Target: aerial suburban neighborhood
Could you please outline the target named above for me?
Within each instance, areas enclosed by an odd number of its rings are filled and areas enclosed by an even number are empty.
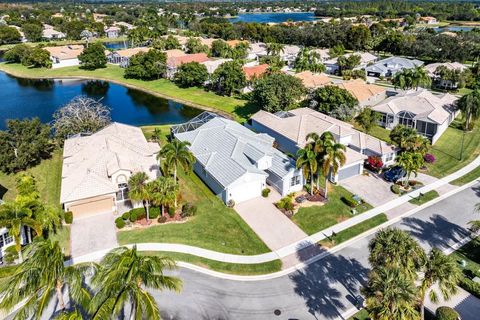
[[[0,140],[0,319],[221,319],[476,320],[480,311],[480,6],[474,1],[287,1],[113,1],[0,2]]]

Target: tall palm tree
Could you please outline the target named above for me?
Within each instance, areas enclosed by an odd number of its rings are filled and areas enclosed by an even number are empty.
[[[22,262],[6,284],[0,289],[0,309],[9,311],[22,302],[24,303],[17,313],[15,319],[40,319],[46,308],[55,296],[60,311],[65,309],[64,295],[65,289],[68,286],[69,299],[72,306],[80,306],[85,307],[90,299],[90,295],[87,289],[83,287],[84,276],[87,274],[96,270],[96,265],[92,263],[86,263],[69,266],[65,266],[62,249],[57,241],[43,240],[34,242],[27,248],[25,261]]]
[[[296,165],[297,169],[302,169],[304,177],[308,180],[309,178],[311,185],[310,190],[310,194],[313,195],[314,188],[313,187],[314,180],[313,176],[317,173],[318,167],[318,163],[317,156],[316,152],[312,149],[312,145],[307,144],[304,148],[297,151],[297,156]]]
[[[174,182],[177,183],[177,170],[179,166],[183,168],[187,172],[191,171],[195,160],[193,153],[187,148],[190,146],[190,143],[186,141],[179,141],[178,139],[174,139],[174,140],[164,146],[157,155],[157,159],[164,162],[168,171],[173,169],[173,174]],[[176,199],[175,201],[175,206],[177,206]]]
[[[152,182],[152,202],[156,205],[161,205],[161,211],[163,217],[165,210],[164,211],[165,206],[169,206],[175,203],[176,198],[177,200],[179,188],[172,178],[162,176]]]
[[[420,66],[416,66],[412,71],[412,84],[415,88],[417,91],[419,87],[423,87],[425,88],[430,86],[431,84],[431,78],[423,67]]]
[[[415,301],[417,295],[417,291],[412,281],[410,281],[401,273],[399,269],[393,268],[382,268],[370,272],[368,284],[363,290],[366,300],[366,309],[369,310],[369,316],[374,320],[390,320],[395,319],[410,320],[414,320],[418,319],[418,312],[416,308]]]
[[[428,290],[436,283],[438,284],[440,292],[445,300],[448,300],[452,294],[456,294],[457,290],[457,286],[462,277],[462,272],[455,259],[442,253],[440,250],[434,248],[430,253],[423,269],[423,278],[419,290],[419,294],[421,317],[422,320],[424,319],[424,301]],[[438,295],[434,289],[429,292],[429,297],[432,302],[437,303],[438,301]]]
[[[4,227],[8,229],[10,234],[14,240],[16,250],[18,254],[19,262],[23,262],[21,240],[22,229],[24,226],[28,226],[36,231],[38,235],[41,235],[43,230],[39,222],[35,221],[32,210],[26,205],[20,201],[16,200],[12,202],[7,202],[0,206],[0,227]]]
[[[146,210],[146,215],[147,223],[149,220],[149,213],[150,203],[152,196],[152,189],[148,182],[149,178],[145,172],[137,172],[130,177],[128,181],[129,192],[129,196],[131,200],[137,201],[141,201],[144,206]]]
[[[267,46],[267,51],[268,55],[278,56],[279,55],[284,51],[285,47],[285,45],[278,43],[273,42],[271,43],[267,43],[266,48]]]
[[[157,303],[154,298],[146,289],[164,290],[163,289],[173,290],[178,292],[181,288],[181,281],[177,278],[164,275],[164,269],[171,269],[175,267],[175,263],[170,259],[165,257],[140,255],[135,246],[131,249],[124,247],[117,248],[111,251],[104,257],[100,263],[100,267],[92,279],[92,284],[94,288],[98,290],[90,303],[89,311],[91,315],[91,320],[116,319],[123,310],[130,308],[130,319],[160,319],[160,314]]]
[[[325,147],[324,155],[322,161],[322,172],[325,178],[325,199],[328,199],[328,184],[329,180],[328,178],[331,173],[333,176],[337,175],[339,169],[345,164],[346,160],[346,154],[345,156],[346,149],[345,145],[336,142],[332,134],[331,136],[325,136],[324,149]]]
[[[465,120],[465,130],[469,130],[473,128],[473,122],[480,118],[480,90],[477,89],[472,92],[468,94],[461,97],[457,102],[457,108],[461,111],[463,116]]]
[[[404,186],[407,186],[410,179],[412,172],[416,176],[418,171],[424,164],[424,158],[422,154],[418,152],[405,151],[403,152],[395,158],[397,164],[403,168],[406,172],[406,177],[404,181]]]
[[[309,133],[306,137],[306,140],[310,146],[311,149],[315,152],[317,160],[317,177],[316,181],[317,185],[317,189],[319,189],[320,176],[322,173],[322,168],[323,158],[325,154],[326,144],[329,144],[332,139],[334,139],[332,133],[327,131],[320,135],[314,132]]]

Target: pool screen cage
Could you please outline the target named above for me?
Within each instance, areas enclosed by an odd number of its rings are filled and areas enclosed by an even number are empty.
[[[219,115],[211,112],[205,111],[189,121],[182,124],[176,125],[171,127],[171,133],[173,137],[175,134],[180,133],[186,132],[194,130],[216,117],[222,117]]]

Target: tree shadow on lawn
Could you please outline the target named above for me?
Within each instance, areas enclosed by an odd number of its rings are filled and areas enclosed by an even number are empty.
[[[249,101],[245,101],[245,104],[235,107],[234,112],[237,116],[243,119],[247,119],[247,120],[255,113],[260,110],[259,106]]]
[[[451,245],[460,241],[470,236],[471,232],[467,229],[456,224],[450,221],[443,216],[436,214],[431,217],[426,221],[413,217],[403,219],[402,225],[406,226],[410,229],[409,232],[416,238],[430,247],[435,247],[441,249],[450,248]]]
[[[304,299],[309,312],[316,318],[319,316],[330,319],[341,317],[343,312],[349,308],[348,302],[354,305],[358,306],[362,303],[356,298],[359,296],[361,287],[366,284],[369,269],[363,265],[358,260],[340,255],[332,254],[312,263],[289,276],[294,283],[294,292]],[[302,261],[306,261],[311,254],[299,253],[304,250],[299,250],[298,258]],[[318,246],[314,246],[317,254],[325,254],[326,250]]]

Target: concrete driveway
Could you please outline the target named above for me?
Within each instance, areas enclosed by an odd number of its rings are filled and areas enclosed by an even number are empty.
[[[111,213],[98,214],[100,215],[89,216],[82,218],[74,219],[71,228],[71,251],[72,257],[77,257],[92,252],[113,247],[118,246],[114,221],[116,217]]]
[[[276,250],[290,244],[303,239],[308,236],[301,229],[280,211],[277,209],[273,203],[277,202],[281,197],[279,193],[272,188],[268,198],[261,197],[253,199],[237,204],[234,208],[244,220],[271,250]]]

